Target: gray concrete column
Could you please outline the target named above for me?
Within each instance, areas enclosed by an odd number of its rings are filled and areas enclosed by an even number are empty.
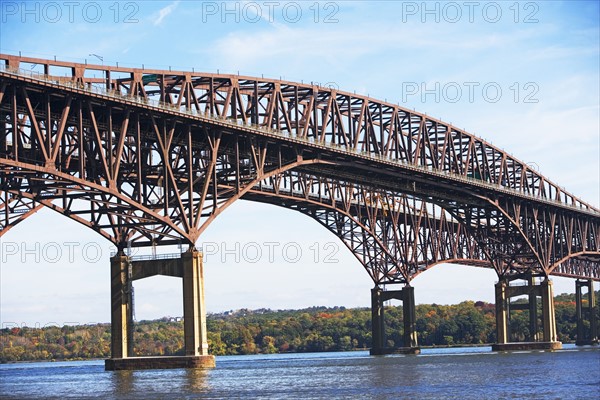
[[[543,333],[543,342],[557,342],[557,336],[554,303],[552,282],[547,278],[541,283],[542,303]]]
[[[384,310],[382,296],[382,290],[378,287],[376,287],[371,290],[371,300],[372,322],[372,344],[371,353],[377,352],[384,348],[385,344],[384,314]]]
[[[418,347],[417,333],[416,328],[416,315],[414,295],[414,288],[411,286],[407,286],[402,290],[403,294],[402,299],[403,306],[404,344],[405,347]]]
[[[586,345],[595,344],[598,342],[597,331],[595,295],[592,280],[576,280],[576,306],[577,328],[577,336],[576,345]],[[584,307],[583,302],[582,287],[586,287],[588,291],[587,296],[588,302],[587,307]],[[587,319],[589,323],[589,329],[585,329],[584,322]]]
[[[111,258],[111,358],[126,358],[133,355],[133,314],[131,276],[131,266],[129,258],[120,253]]]
[[[497,344],[503,344],[508,343],[508,303],[509,299],[507,295],[507,291],[508,283],[505,279],[501,279],[495,286],[495,297],[496,319],[496,324]]]
[[[576,280],[576,294],[575,292],[576,299],[575,303],[576,303],[577,332],[577,336],[576,345],[582,345],[586,344],[585,338],[583,318],[583,310],[582,287],[584,284],[580,280]]]
[[[598,344],[598,328],[596,316],[596,304],[594,288],[593,281],[588,279],[589,297],[589,301],[588,308],[589,306],[590,324],[590,337],[592,343]]]
[[[538,326],[537,303],[537,296],[535,288],[535,282],[534,277],[530,277],[528,282],[530,289],[528,297],[529,307],[529,327],[530,335],[529,340],[534,342],[538,341]]]
[[[184,337],[185,355],[191,356],[208,355],[208,350],[206,320],[206,312],[204,296],[204,281],[203,276],[202,253],[194,249],[191,249],[182,254],[183,283]]]

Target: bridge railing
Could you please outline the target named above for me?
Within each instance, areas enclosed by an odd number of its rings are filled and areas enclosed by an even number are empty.
[[[430,166],[422,166],[395,159],[379,154],[375,154],[355,148],[353,152],[343,145],[325,141],[317,141],[312,137],[303,137],[283,131],[247,122],[192,109],[188,109],[181,105],[163,102],[158,100],[136,96],[116,90],[110,90],[103,86],[97,86],[76,81],[72,78],[52,76],[20,68],[9,67],[8,65],[0,64],[0,72],[21,76],[75,90],[113,98],[119,101],[146,107],[153,107],[160,110],[165,110],[190,117],[210,120],[234,129],[245,129],[254,133],[259,132],[268,136],[285,139],[314,147],[346,154],[353,154],[362,158],[377,162],[401,167],[401,168],[436,176],[487,189],[548,204],[564,207],[600,217],[600,210],[597,210],[582,202],[574,204],[567,203],[554,199],[523,192],[513,188],[499,184],[434,168]]]
[[[177,259],[181,258],[181,253],[165,253],[163,254],[138,255],[132,255],[128,257],[133,261],[143,261],[160,260],[173,259]],[[110,253],[110,257],[113,257],[119,253],[113,251]]]

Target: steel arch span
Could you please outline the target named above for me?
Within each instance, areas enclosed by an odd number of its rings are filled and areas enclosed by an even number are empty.
[[[600,280],[600,210],[569,193],[509,154],[456,127],[404,108],[367,97],[313,85],[241,76],[103,66],[0,55],[0,236],[41,207],[48,207],[100,233],[118,247],[176,244],[182,241],[192,246],[209,224],[236,199],[266,202],[294,209],[315,219],[341,239],[365,267],[375,283],[409,283],[413,277],[436,264],[447,261],[494,268],[500,277],[523,273],[566,276]],[[32,63],[38,71],[19,69]]]

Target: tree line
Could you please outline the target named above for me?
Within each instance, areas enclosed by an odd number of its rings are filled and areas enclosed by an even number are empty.
[[[264,353],[341,351],[371,348],[371,312],[369,308],[321,307],[312,307],[307,309],[293,310],[245,309],[207,316],[209,350],[212,355],[238,355]],[[72,360],[110,357],[110,324],[34,328],[26,327],[11,327],[0,330],[0,362],[47,360]],[[416,306],[416,324],[419,346],[475,345],[495,342],[495,308],[493,303],[466,301],[455,305],[422,304]],[[134,327],[134,355],[183,355],[183,322],[164,318],[152,321],[136,321]],[[577,332],[574,294],[563,294],[555,297],[556,321],[559,340],[563,342],[575,341]],[[401,306],[385,306],[386,344],[391,347],[402,345],[402,310]],[[511,341],[524,341],[530,337],[528,310],[516,310],[511,312]],[[596,307],[599,321],[600,313]]]

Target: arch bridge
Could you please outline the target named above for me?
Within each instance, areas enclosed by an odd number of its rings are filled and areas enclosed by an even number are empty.
[[[0,54],[0,236],[44,206],[95,230],[120,250],[112,260],[112,308],[113,360],[131,357],[131,281],[157,274],[183,277],[186,356],[207,356],[201,255],[193,246],[212,221],[237,199],[259,201],[296,210],[314,219],[341,239],[373,279],[373,353],[384,353],[383,300],[396,297],[403,300],[405,348],[417,349],[414,321],[414,295],[410,282],[415,276],[440,263],[456,263],[494,269],[499,278],[496,294],[498,349],[511,344],[508,329],[510,296],[530,295],[531,342],[557,347],[550,276],[578,278],[578,289],[587,281],[589,305],[593,307],[593,281],[600,281],[600,210],[571,194],[510,154],[452,125],[388,102],[316,85],[245,76],[84,64]],[[190,249],[178,259],[134,260],[123,253],[128,246],[160,246],[184,242]],[[538,336],[537,297],[542,297],[542,332]],[[402,284],[402,290],[384,291],[383,285]],[[518,278],[528,282],[524,290],[510,283]],[[585,334],[592,341],[596,334],[593,329]]]

